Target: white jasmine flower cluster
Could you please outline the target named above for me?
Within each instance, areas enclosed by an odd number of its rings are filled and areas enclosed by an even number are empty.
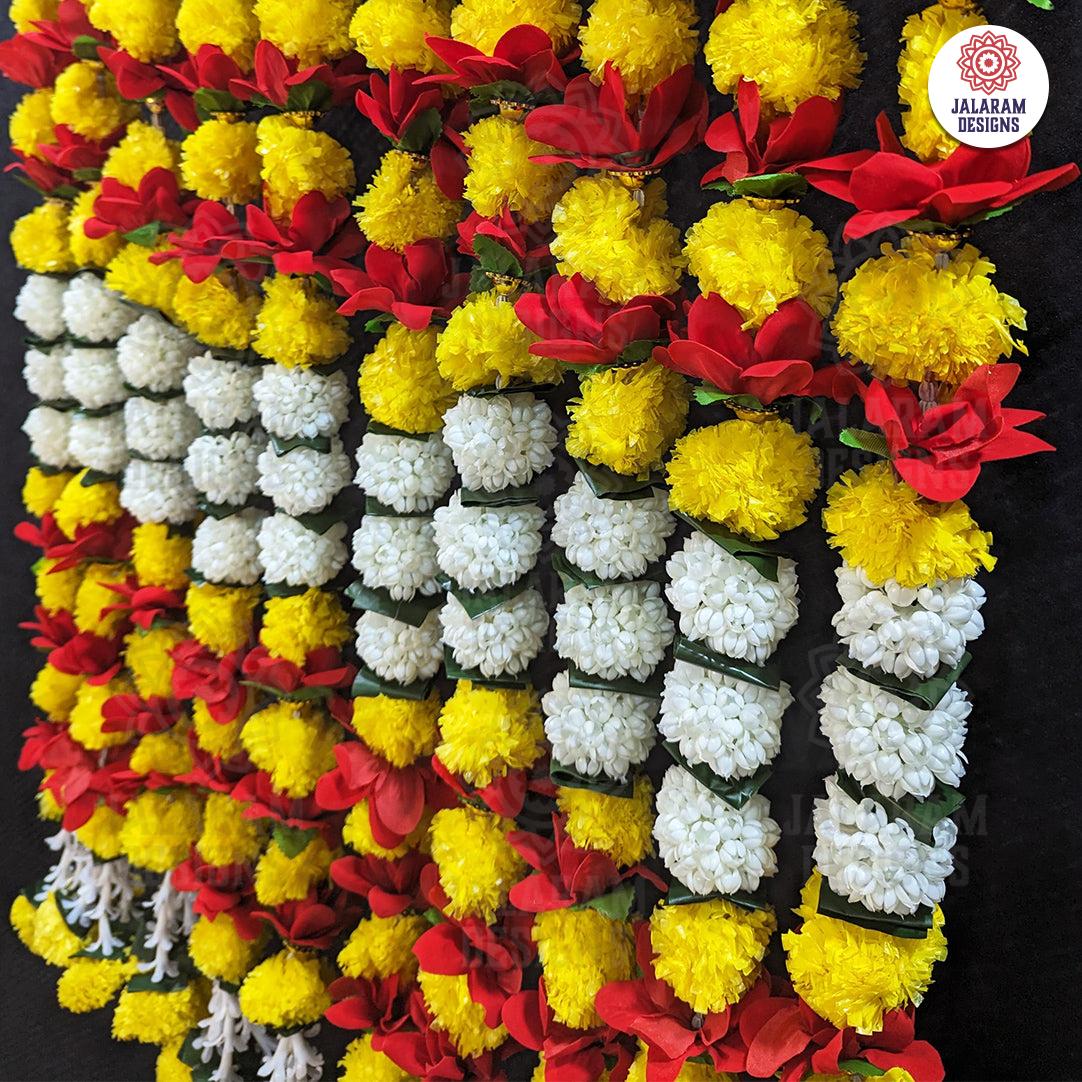
[[[680,630],[688,638],[703,642],[717,652],[733,658],[760,664],[766,661],[798,618],[798,583],[793,560],[779,559],[777,583],[767,579],[748,563],[732,555],[701,533],[693,532],[681,549],[666,564],[670,582],[666,588],[667,597],[680,614]]]
[[[257,509],[247,508],[242,511],[222,518],[207,517],[196,527],[192,549],[192,566],[204,578],[213,583],[235,585],[255,585],[264,574],[260,557],[259,530],[266,515]]]
[[[628,676],[641,681],[647,679],[662,659],[675,634],[658,582],[636,582],[589,588],[579,585],[566,591],[565,600],[556,608],[556,652],[584,672],[606,679]]]
[[[319,587],[333,579],[345,564],[348,555],[345,543],[347,528],[344,522],[334,523],[322,534],[317,534],[289,515],[279,513],[266,517],[259,530],[260,558],[264,568],[266,581],[294,586]]]
[[[405,685],[431,678],[439,669],[443,659],[438,610],[433,610],[419,627],[373,612],[365,612],[356,623],[356,649],[361,661],[382,679]]]
[[[463,395],[444,415],[443,437],[452,454],[455,466],[466,488],[496,491],[511,486],[523,485],[552,464],[557,435],[551,421],[551,411],[547,404],[528,391],[516,394],[481,397]]]
[[[549,623],[549,617],[541,594],[531,587],[473,619],[454,595],[448,595],[446,603],[438,613],[443,629],[443,641],[450,648],[457,663],[464,668],[479,670],[486,678],[504,674],[515,675],[523,672],[540,651]]]
[[[658,701],[650,697],[571,687],[568,674],[562,671],[554,676],[552,689],[542,699],[546,735],[552,746],[554,760],[589,776],[603,775],[621,781],[626,780],[629,770],[646,761],[656,741],[655,722],[658,712]]]
[[[22,322],[33,336],[45,341],[55,340],[65,333],[66,327],[64,320],[62,304],[67,281],[46,275],[30,274],[17,294],[14,309],[15,318]]]
[[[820,729],[830,741],[839,766],[863,785],[873,785],[885,795],[897,798],[907,794],[927,798],[937,781],[956,787],[965,773],[965,757],[962,749],[967,731],[967,720],[972,708],[967,695],[957,684],[951,685],[943,699],[931,710],[922,709],[840,667],[825,679],[819,693],[824,705],[820,713]]]
[[[323,510],[350,481],[351,471],[349,459],[339,438],[333,437],[330,452],[321,452],[308,447],[298,447],[280,456],[269,443],[258,457],[259,487],[261,492],[272,499],[277,508],[291,515],[299,515]]]
[[[30,346],[25,353],[23,372],[25,382],[30,393],[40,399],[57,401],[65,398],[63,359],[67,351],[65,346],[39,347]]]
[[[243,431],[237,431],[226,434],[201,436],[191,442],[183,464],[196,488],[212,503],[241,506],[254,494],[259,480],[259,458],[265,444],[264,436]]]
[[[71,416],[68,439],[71,456],[82,465],[104,473],[118,473],[124,469],[129,457],[125,431],[124,414],[120,409],[102,416],[88,416],[75,412]]]
[[[345,373],[338,371],[325,376],[316,369],[289,368],[279,365],[266,365],[252,389],[264,429],[280,438],[330,436],[337,432],[347,419],[350,393]]]
[[[57,468],[65,468],[78,464],[69,450],[69,435],[72,416],[70,412],[57,410],[46,406],[38,406],[30,409],[21,429],[30,441],[32,455],[43,464]]]
[[[86,272],[72,278],[63,294],[62,307],[64,322],[70,334],[85,341],[96,343],[102,342],[115,343],[138,317],[139,312],[124,301],[120,294],[108,288],[101,279],[92,273]]]
[[[654,833],[659,855],[670,873],[696,894],[754,892],[762,879],[776,874],[777,864],[774,850],[781,836],[779,825],[769,816],[769,802],[762,795],[755,795],[739,810],[714,794],[680,766],[674,765],[667,770],[657,794]]]
[[[384,589],[396,600],[408,600],[418,593],[428,596],[438,592],[436,550],[432,521],[423,518],[370,515],[364,516],[352,539],[353,567],[361,573],[364,585],[371,589]]]
[[[827,799],[816,799],[812,818],[817,839],[813,859],[836,893],[873,911],[910,916],[922,906],[934,906],[943,900],[946,881],[954,870],[951,852],[957,837],[957,827],[951,819],[941,819],[932,830],[934,846],[917,840],[908,822],[891,819],[882,805],[868,797],[857,803],[844,793],[834,777],[826,779]]]
[[[976,639],[985,629],[980,609],[985,601],[984,589],[973,578],[958,578],[919,588],[907,588],[890,579],[881,586],[874,585],[862,569],[843,564],[836,572],[838,589],[843,601],[832,622],[849,655],[862,666],[875,667],[902,679],[912,675],[924,678],[934,675],[941,666],[953,667],[961,660],[968,642]]]
[[[446,506],[435,510],[433,520],[440,568],[466,590],[487,591],[511,585],[536,564],[542,543],[541,531],[545,520],[544,512],[536,505],[512,506],[462,506],[460,494],[455,492]]]
[[[197,341],[156,313],[145,313],[132,323],[117,343],[117,360],[125,381],[133,387],[157,393],[179,390],[182,386],[190,361],[200,353],[201,348]]]
[[[780,752],[782,715],[793,700],[788,687],[784,683],[776,690],[762,687],[679,660],[665,678],[660,731],[666,739],[677,743],[683,755],[690,764],[704,763],[721,778],[742,778],[752,775]]]
[[[212,430],[227,429],[235,424],[247,422],[256,416],[256,408],[253,396],[253,387],[261,372],[260,367],[235,361],[217,359],[209,351],[189,361],[187,374],[183,377],[183,388],[189,405],[196,413],[205,427]]]
[[[119,501],[138,521],[147,522],[180,524],[191,520],[197,512],[197,493],[182,465],[176,463],[136,460],[131,461],[126,468]]]
[[[197,438],[201,429],[199,420],[181,395],[161,401],[138,397],[129,398],[125,404],[123,414],[128,447],[133,453],[156,460],[183,460],[190,444]]]
[[[354,482],[370,497],[400,513],[431,510],[442,497],[452,482],[454,471],[451,453],[438,434],[422,440],[401,436],[366,433],[356,453],[357,471]]]
[[[73,399],[86,409],[97,409],[124,401],[128,396],[117,362],[115,348],[89,348],[73,347],[68,350],[63,359],[65,397]]]
[[[555,520],[552,532],[552,540],[564,549],[573,564],[604,579],[632,578],[644,574],[648,565],[664,555],[667,539],[675,529],[675,518],[668,512],[666,493],[656,489],[647,498],[622,500],[599,498],[593,492],[584,476],[579,473],[569,490],[555,499]]]

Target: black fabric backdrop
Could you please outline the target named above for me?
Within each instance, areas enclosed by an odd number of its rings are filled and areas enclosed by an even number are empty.
[[[1082,758],[1074,725],[1082,559],[1078,556],[1076,502],[1082,479],[1082,452],[1075,437],[1079,400],[1077,363],[1081,348],[1077,243],[1082,224],[1082,183],[980,227],[977,240],[998,268],[997,286],[1020,299],[1029,312],[1029,350],[1015,404],[1046,410],[1050,417],[1038,427],[1060,452],[987,469],[969,500],[981,525],[994,531],[999,568],[985,577],[987,629],[964,680],[975,703],[966,750],[970,763],[954,876],[945,905],[950,953],[919,1013],[919,1033],[939,1046],[952,1080],[1076,1079],[1082,1077],[1076,981],[1080,971],[1078,890],[1082,873],[1075,804]],[[38,778],[16,774],[20,730],[33,719],[26,693],[38,661],[15,624],[32,610],[31,552],[10,535],[21,514],[19,492],[27,463],[26,441],[18,430],[31,403],[21,379],[22,331],[10,314],[22,276],[6,253],[0,261],[0,342],[4,343],[4,387],[0,399],[0,441],[6,461],[0,472],[0,683],[5,707],[0,733],[3,858],[0,862],[0,899],[5,910],[19,888],[39,876],[50,863],[32,798]],[[838,605],[833,576],[836,559],[824,543],[816,506],[808,522],[788,539],[800,565],[801,619],[778,656],[798,700],[786,718],[782,752],[767,791],[784,832],[772,896],[784,921],[810,865],[812,801],[833,761],[816,723],[816,687],[832,664],[830,616]],[[6,1080],[139,1080],[153,1077],[153,1050],[109,1041],[109,1009],[77,1018],[57,1008],[54,989],[57,973],[22,949],[5,921],[0,929],[1,1073]],[[1078,157],[1082,20],[1072,0],[1058,0],[1055,13],[1040,12],[1024,0],[986,0],[986,16],[1029,35],[1049,62],[1052,99],[1035,141],[1037,168]],[[896,115],[896,63],[901,22],[924,4],[919,0],[849,0],[857,11],[868,61],[862,87],[849,97],[837,149],[870,145],[875,115],[884,107]],[[712,198],[697,187],[709,156],[701,151],[669,167],[670,216],[684,228],[704,213]],[[842,278],[873,253],[880,238],[846,247],[840,242],[841,207],[814,195],[802,207],[832,238]],[[329,128],[354,151],[360,183],[370,175],[383,146],[363,121],[333,117]],[[851,452],[837,447],[838,414],[830,414],[816,425],[828,482],[854,461]],[[0,190],[1,231],[35,202],[33,196],[9,178]],[[562,491],[571,478],[566,462],[548,479],[551,493]],[[6,116],[17,99],[17,88],[2,85],[0,103]],[[331,1056],[343,1043],[334,1033],[327,1042]],[[705,35],[711,4],[700,4]],[[712,90],[712,115],[723,110]]]

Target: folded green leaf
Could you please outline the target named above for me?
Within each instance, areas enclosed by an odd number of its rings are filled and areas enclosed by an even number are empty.
[[[934,828],[942,820],[954,814],[964,803],[966,797],[957,789],[938,782],[929,797],[922,799],[908,794],[898,798],[886,796],[873,786],[863,786],[844,771],[838,770],[837,775],[838,785],[850,798],[858,803],[864,799],[869,799],[879,804],[891,818],[905,822],[910,826],[917,840],[927,845],[935,845]]]
[[[660,473],[652,473],[633,477],[617,473],[607,467],[595,464],[580,458],[573,458],[574,462],[579,471],[584,475],[592,491],[597,498],[620,499],[644,499],[652,496],[654,487],[659,486],[663,483]]]
[[[934,709],[942,700],[952,685],[956,683],[972,659],[971,653],[966,651],[957,665],[950,669],[943,666],[931,677],[921,680],[914,676],[902,678],[876,670],[865,669],[844,652],[839,659],[839,663],[858,677],[899,697],[922,709]]]
[[[735,394],[722,391],[713,385],[705,382],[693,391],[693,396],[700,405],[709,405],[720,402],[732,407],[738,407],[750,410],[762,411],[764,407],[760,399],[750,394]]]
[[[468,680],[479,686],[497,688],[511,688],[515,689],[528,688],[532,686],[528,671],[520,674],[502,674],[495,676],[487,676],[475,668],[467,668],[459,664],[455,659],[450,647],[445,647],[444,656],[445,660],[444,665],[448,679],[457,681]]]
[[[431,512],[419,511],[399,511],[378,501],[372,497],[366,497],[364,504],[364,514],[382,517],[427,518],[431,516]]]
[[[381,679],[363,663],[358,665],[357,675],[352,686],[351,693],[353,697],[372,697],[383,695],[392,698],[421,701],[427,698],[431,692],[432,680],[417,681],[407,686]]]
[[[606,679],[582,671],[574,665],[569,665],[568,674],[570,687],[588,690],[604,691],[647,698],[661,699],[664,677],[664,666],[659,666],[647,681],[639,681],[631,677],[625,677]]]
[[[430,439],[431,433],[413,433],[391,427],[380,423],[370,419],[366,427],[365,434],[372,434],[388,436],[404,437],[424,442]]]
[[[572,562],[561,547],[554,545],[550,565],[560,578],[565,590],[569,590],[577,586],[584,586],[590,590],[608,586],[620,585],[624,580],[602,578],[594,572],[584,570]],[[659,565],[633,581],[660,581],[664,572]]]
[[[573,767],[562,764],[553,759],[550,765],[550,780],[559,787],[582,789],[608,795],[629,798],[633,795],[634,785],[632,778],[620,781],[603,774],[591,775],[581,773]]]
[[[608,893],[571,906],[573,910],[593,909],[615,921],[626,921],[630,913],[635,891],[634,884],[627,882]]]
[[[522,277],[523,269],[517,257],[493,238],[484,234],[476,233],[473,239],[473,249],[482,269],[488,274],[517,278]]]
[[[539,484],[536,480],[524,485],[506,487],[496,491],[480,489],[460,488],[459,493],[462,506],[522,506],[539,502]]]
[[[771,199],[792,198],[802,195],[807,191],[807,182],[801,174],[782,172],[745,177],[735,181],[719,180],[707,185],[707,188],[721,191],[733,196]]]
[[[293,585],[285,583],[272,583],[263,583],[263,589],[268,597],[279,598],[295,597],[306,593],[309,588],[305,585]]]
[[[773,582],[778,582],[778,560],[785,555],[769,543],[750,540],[739,535],[720,524],[696,518],[679,511],[673,511],[677,516],[736,558],[743,560],[753,567],[765,578]]]
[[[890,451],[886,438],[882,433],[856,428],[844,428],[839,435],[839,439],[842,444],[864,452],[885,458],[890,458]]]
[[[680,881],[672,879],[662,904],[669,905],[685,905],[717,900],[725,900],[743,909],[766,911],[771,909],[769,901],[765,898],[763,888],[756,892],[740,891],[730,894],[723,894],[715,891],[705,895],[696,895]]]
[[[672,760],[712,793],[720,798],[736,810],[742,809],[752,797],[757,794],[772,772],[769,765],[762,766],[751,776],[740,779],[724,779],[718,775],[705,763],[690,763],[680,750],[678,743],[664,740],[663,745]]]
[[[490,385],[471,388],[465,392],[468,396],[483,398],[522,393],[543,393],[553,390],[556,384],[531,381],[524,381],[503,385]]]
[[[315,830],[296,827],[283,823],[276,823],[273,830],[272,835],[274,841],[285,856],[290,859],[294,859],[303,852],[319,832]]]
[[[298,436],[285,438],[273,435],[269,437],[269,442],[277,457],[281,457],[298,448],[308,448],[321,453],[329,453],[331,449],[331,438],[326,436],[316,436],[312,437]]]
[[[932,910],[925,905],[914,914],[909,916],[872,912],[861,904],[852,902],[836,893],[824,877],[821,882],[817,912],[868,929],[905,939],[925,939],[932,926]]]
[[[295,520],[307,529],[320,536],[326,533],[332,526],[345,521],[345,512],[342,508],[332,506],[321,512],[313,512],[294,516]]]
[[[440,606],[444,599],[442,594],[425,595],[415,594],[412,599],[399,600],[393,599],[386,590],[368,587],[359,579],[346,588],[344,592],[354,609],[378,613],[389,618],[401,621],[415,627],[420,627],[434,609]]]
[[[777,690],[782,682],[776,665],[757,666],[749,662],[731,658],[716,652],[705,645],[678,634],[674,641],[674,655],[677,659],[766,689]]]

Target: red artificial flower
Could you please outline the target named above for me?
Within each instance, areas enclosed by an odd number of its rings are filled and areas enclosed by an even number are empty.
[[[247,702],[250,691],[238,680],[245,651],[240,649],[220,658],[193,638],[180,643],[169,653],[174,662],[172,682],[174,695],[181,700],[199,698],[205,701],[210,715],[214,721],[224,724],[236,719]]]
[[[1000,364],[977,368],[945,404],[925,408],[913,390],[873,381],[864,401],[867,419],[883,431],[895,470],[914,490],[934,501],[950,501],[963,497],[975,484],[983,463],[1054,450],[1050,444],[1018,428],[1046,416],[1038,411],[1004,408],[1001,404],[1019,378],[1019,364]]]
[[[725,155],[724,162],[705,173],[701,182],[704,186],[720,180],[730,183],[754,176],[794,172],[798,166],[827,153],[833,140],[841,112],[841,99],[833,100],[818,96],[807,99],[797,106],[793,113],[768,120],[762,116],[760,92],[756,83],[741,79],[736,94],[736,109],[717,118],[706,131],[705,142],[711,150]]]
[[[48,656],[48,663],[58,671],[71,675],[83,675],[91,685],[103,685],[113,678],[121,670],[123,659],[123,639],[121,634],[111,638],[101,637],[90,632],[81,632],[67,639],[63,644],[52,650]]]
[[[256,44],[252,77],[232,77],[229,82],[229,90],[235,97],[248,100],[255,104],[270,104],[284,110],[315,111],[344,103],[365,79],[363,58],[355,52],[332,64],[321,64],[302,68],[295,58],[288,57],[270,41],[263,39]]]
[[[174,80],[176,84],[192,96],[200,89],[215,91],[220,100],[228,100],[223,96],[231,94],[230,85],[233,81],[244,77],[244,72],[234,60],[218,46],[204,43],[195,53],[185,53],[177,63],[160,65],[160,70]],[[228,111],[240,111],[241,103],[237,100],[237,109]]]
[[[228,246],[244,236],[244,231],[234,212],[215,200],[202,200],[196,205],[189,227],[182,232],[170,234],[169,239],[173,244],[172,248],[152,253],[149,261],[159,265],[173,259],[179,259],[186,277],[197,284],[205,281],[225,262],[230,261],[226,253]],[[231,261],[232,265],[245,279],[256,282],[261,280],[267,272],[267,262],[236,260]]]
[[[318,831],[329,848],[339,844],[342,824],[344,817],[339,814],[327,814],[312,796],[301,798],[292,797],[275,789],[269,774],[263,771],[253,771],[246,774],[237,781],[231,792],[233,799],[246,805],[243,817],[254,820],[270,820],[300,831]]]
[[[71,184],[72,178],[69,174],[36,157],[30,156],[12,146],[11,151],[16,160],[4,166],[4,173],[13,172],[22,174],[21,179],[42,195],[48,197]]]
[[[406,994],[396,973],[384,979],[360,979],[341,977],[333,981],[327,989],[334,1001],[323,1015],[332,1024],[342,1029],[372,1031],[381,1036],[394,1032],[406,1024],[409,1018]]]
[[[622,304],[604,299],[593,283],[577,273],[570,278],[553,275],[546,281],[544,294],[525,293],[516,301],[515,310],[521,322],[542,340],[528,347],[533,355],[555,358],[573,364],[600,365],[617,363],[628,346],[650,344],[660,337],[662,324],[676,309],[671,299],[653,295],[638,296]],[[649,355],[648,347],[644,355],[634,358],[639,363]]]
[[[58,573],[76,566],[86,561],[125,561],[130,557],[131,541],[134,519],[126,513],[120,518],[108,523],[89,523],[78,527],[70,540],[57,526],[52,512],[47,512],[38,523],[26,521],[17,524],[13,532],[17,538],[40,549],[44,557],[53,562],[48,573]]]
[[[100,48],[97,55],[113,75],[119,95],[129,101],[140,101],[153,98],[164,90],[166,85],[166,77],[157,65],[142,62],[120,49]]]
[[[471,258],[480,258],[475,242],[477,237],[485,237],[493,241],[515,257],[522,269],[523,274],[531,274],[550,264],[552,260],[544,225],[525,222],[518,213],[504,207],[498,215],[486,218],[474,211],[457,226],[459,238],[458,249],[462,254]]]
[[[345,726],[352,722],[352,709],[350,701],[337,691],[350,688],[356,673],[355,665],[343,664],[338,648],[332,647],[321,647],[308,654],[304,668],[270,654],[265,646],[258,645],[245,656],[242,669],[246,682],[258,685],[281,697],[301,696],[323,698],[331,715]]]
[[[385,78],[377,73],[369,77],[367,89],[358,89],[354,98],[357,110],[369,120],[377,130],[396,146],[418,154],[427,153],[432,142],[442,134],[444,99],[439,87],[426,86],[419,72],[411,69],[403,70],[393,68]]]
[[[478,788],[471,785],[449,770],[437,756],[433,755],[431,761],[434,772],[448,787],[457,796],[470,802],[481,801],[495,814],[509,818],[515,818],[521,813],[528,793],[532,792],[548,799],[554,799],[555,787],[549,778],[547,756],[538,759],[529,770],[523,769],[508,770],[485,786]]]
[[[420,874],[430,862],[430,858],[418,850],[414,850],[397,859],[385,859],[374,856],[344,856],[333,861],[330,868],[331,879],[342,888],[365,899],[373,914],[379,917],[397,916],[410,908],[424,908],[420,903],[424,901]]]
[[[800,169],[811,185],[853,205],[858,211],[846,223],[844,235],[848,241],[884,228],[915,220],[927,220],[952,228],[977,220],[991,212],[1008,208],[1031,195],[1064,187],[1079,177],[1078,165],[1072,163],[1030,174],[1031,147],[1028,135],[1007,147],[981,148],[959,145],[945,160],[927,164],[908,157],[884,113],[877,120],[880,151],[859,151],[808,163]]]
[[[42,145],[38,148],[43,157],[57,168],[69,173],[79,170],[92,170],[101,168],[111,148],[120,140],[120,129],[101,141],[91,140],[74,132],[65,125],[56,125],[53,130],[57,140],[55,144]]]
[[[136,733],[142,735],[163,732],[173,727],[183,716],[182,708],[176,701],[159,696],[152,696],[145,700],[136,693],[124,693],[110,697],[101,707],[102,720],[101,731],[111,733],[117,732]]]
[[[100,239],[117,232],[126,234],[152,224],[186,228],[199,202],[191,197],[182,197],[176,176],[172,171],[163,167],[155,167],[142,177],[137,191],[110,177],[104,178],[101,183],[101,193],[94,202],[94,215],[84,223],[84,231],[91,239]]]
[[[232,918],[241,937],[248,940],[255,939],[263,929],[261,922],[251,914],[254,901],[254,872],[249,864],[213,865],[205,862],[193,845],[187,859],[172,870],[172,884],[176,890],[195,893],[194,911],[212,921],[222,914],[227,914]]]
[[[347,928],[354,927],[360,914],[360,908],[351,901],[349,895],[332,887],[324,886],[320,890],[312,889],[304,899],[288,901],[270,909],[253,909],[252,916],[267,922],[290,947],[305,950],[328,950]]]
[[[471,44],[452,39],[426,35],[426,43],[451,71],[425,76],[421,82],[449,84],[464,89],[502,82],[518,83],[535,95],[551,90],[563,91],[567,85],[567,75],[562,65],[575,57],[575,51],[558,60],[554,52],[550,36],[537,26],[521,24],[506,31],[495,45],[491,57]]]
[[[56,19],[48,21],[33,21],[34,30],[24,35],[33,41],[62,54],[71,54],[76,39],[88,37],[98,42],[102,41],[102,32],[92,25],[88,18],[83,0],[61,0],[58,6]]]
[[[227,794],[231,794],[241,778],[253,772],[254,768],[247,755],[243,750],[227,760],[213,756],[199,745],[197,735],[194,729],[188,729],[188,749],[192,760],[192,768],[183,774],[174,776],[175,783]]]
[[[38,89],[53,86],[58,75],[75,59],[71,53],[58,51],[34,39],[33,35],[17,34],[11,38],[0,42],[0,73],[13,82]]]
[[[35,632],[30,641],[31,645],[39,649],[50,651],[61,647],[79,634],[78,629],[71,612],[67,610],[59,610],[52,612],[39,605],[34,608],[34,620],[20,622],[18,627]]]
[[[182,621],[184,616],[184,593],[158,586],[141,586],[131,577],[125,584],[106,583],[107,588],[121,597],[123,601],[103,607],[100,618],[115,612],[124,614],[126,620],[148,632],[156,620]]]
[[[652,88],[643,108],[629,108],[621,75],[611,62],[607,62],[600,87],[588,73],[569,82],[562,104],[536,108],[525,119],[525,131],[532,139],[557,149],[531,157],[541,163],[569,162],[581,168],[595,168],[618,172],[654,171],[672,158],[700,144],[707,126],[708,106],[706,93],[695,77],[693,65],[686,65]]]

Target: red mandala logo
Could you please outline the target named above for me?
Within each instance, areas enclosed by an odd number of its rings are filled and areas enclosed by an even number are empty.
[[[1008,41],[1007,36],[990,31],[975,35],[962,47],[958,65],[961,71],[961,79],[975,91],[981,91],[987,94],[1004,90],[1016,79],[1020,63],[1015,45]]]

